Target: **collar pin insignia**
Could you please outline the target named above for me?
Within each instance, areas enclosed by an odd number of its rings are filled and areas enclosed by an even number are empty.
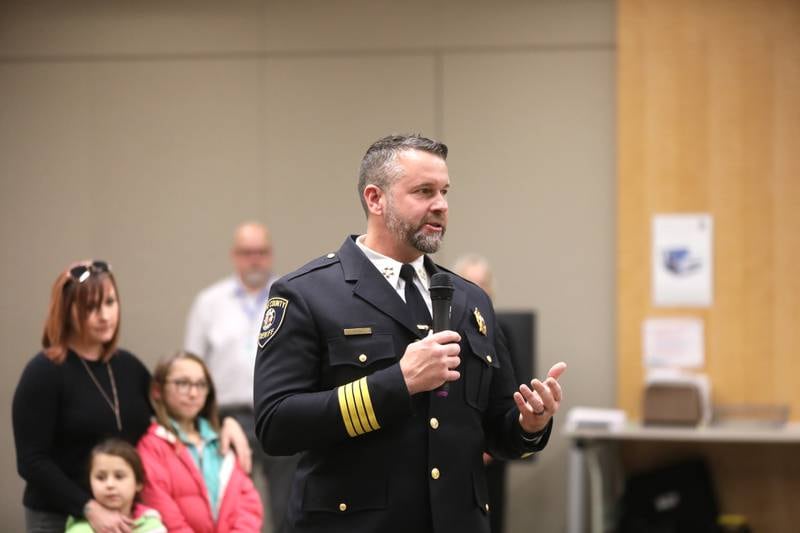
[[[487,325],[478,308],[476,307],[473,311],[474,317],[479,331],[482,335],[487,336]]]

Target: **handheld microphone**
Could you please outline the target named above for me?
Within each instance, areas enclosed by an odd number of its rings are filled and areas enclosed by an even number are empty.
[[[449,274],[440,272],[435,274],[431,277],[431,281],[429,289],[432,303],[432,326],[434,333],[450,329],[450,325],[452,301],[454,286],[453,282]],[[449,383],[447,381],[435,390],[436,397],[446,398],[449,393]]]

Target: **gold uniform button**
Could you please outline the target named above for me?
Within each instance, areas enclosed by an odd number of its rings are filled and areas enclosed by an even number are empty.
[[[490,509],[490,508],[489,504],[487,504],[489,503],[485,504],[485,511],[488,513]]]
[[[358,360],[362,363],[364,363],[366,362],[368,358],[367,355],[362,353],[358,356]]]
[[[343,512],[347,510],[347,506],[346,503],[343,502],[339,504],[339,510]]]
[[[439,426],[439,422],[437,418],[433,417],[435,418],[431,418],[429,422],[432,429],[436,430]]]
[[[431,471],[431,477],[435,480],[439,479],[440,475],[440,472],[438,468],[433,468]]]
[[[330,253],[326,255],[327,258],[331,258],[335,257],[335,254],[334,253]]]
[[[492,359],[493,360],[491,355],[486,355],[486,361],[490,364],[492,363]]]

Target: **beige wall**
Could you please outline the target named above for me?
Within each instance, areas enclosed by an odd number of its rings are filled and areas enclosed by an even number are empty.
[[[57,5],[4,3],[0,10],[0,220],[3,360],[2,401],[8,406],[21,369],[36,349],[50,284],[58,270],[75,258],[100,257],[111,261],[118,276],[123,308],[123,343],[149,364],[181,343],[185,312],[196,290],[228,272],[226,252],[232,227],[245,217],[265,220],[274,230],[278,269],[283,273],[322,253],[337,248],[346,233],[363,230],[363,219],[354,189],[358,160],[369,142],[388,132],[415,130],[443,138],[451,147],[451,222],[446,246],[436,260],[448,265],[461,253],[478,250],[489,257],[498,272],[497,307],[534,308],[539,312],[540,370],[563,358],[573,365],[564,380],[569,404],[612,405],[614,396],[613,316],[614,272],[614,82],[613,5],[612,1],[385,2],[351,1],[331,2],[139,2],[124,6],[103,2]],[[522,531],[525,523],[537,520],[543,533],[563,530],[566,448],[558,434],[536,464],[515,466],[511,472],[510,531]],[[15,472],[13,438],[8,430],[0,438],[1,515],[18,530],[21,526],[21,482]],[[9,408],[0,413],[0,426],[10,429]]]

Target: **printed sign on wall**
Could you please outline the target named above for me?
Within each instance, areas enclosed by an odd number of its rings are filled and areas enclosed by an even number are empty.
[[[663,214],[653,216],[652,228],[653,302],[654,306],[685,307],[707,307],[711,305],[713,297],[713,255],[712,250],[713,220],[710,214]]]

